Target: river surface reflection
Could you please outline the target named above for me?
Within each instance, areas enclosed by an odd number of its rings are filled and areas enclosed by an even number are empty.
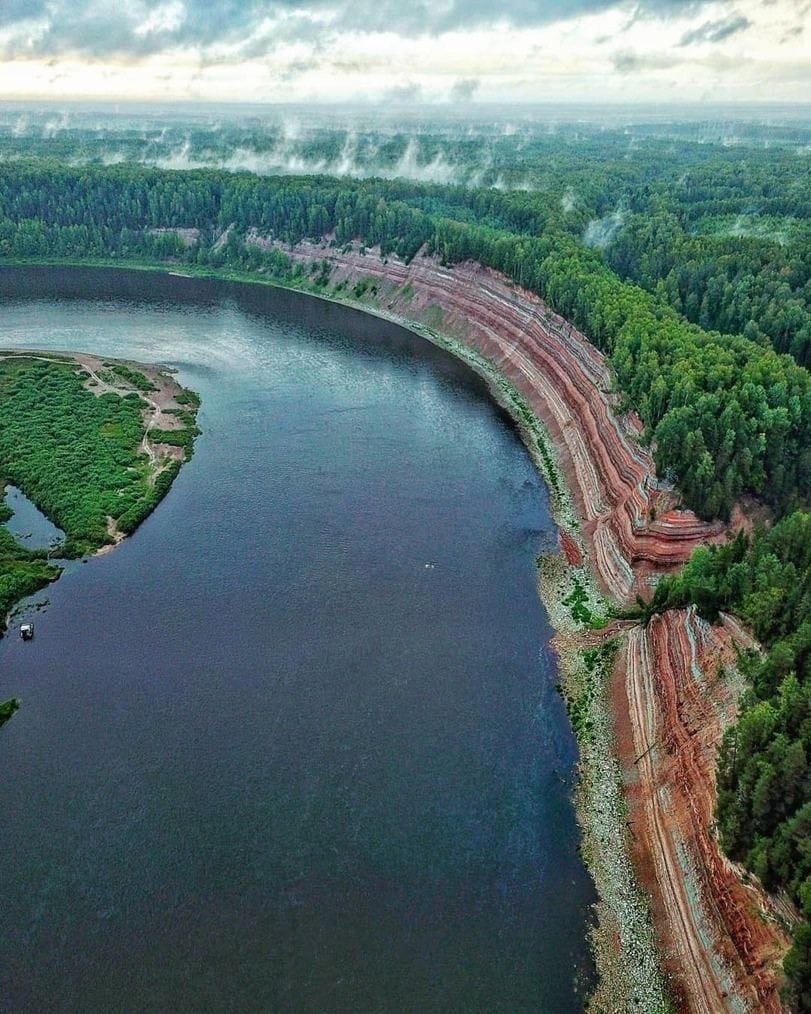
[[[51,589],[30,645],[11,635],[0,642],[0,695],[22,697],[23,708],[0,732],[0,853],[3,857],[0,956],[2,1008],[16,1011],[578,1011],[593,974],[587,942],[593,888],[579,856],[571,793],[576,748],[555,684],[549,623],[536,595],[534,557],[556,539],[544,488],[512,426],[467,369],[391,324],[297,295],[127,272],[22,270],[0,271],[0,345],[93,352],[174,366],[203,399],[197,451],[158,511],[114,553],[70,567]]]

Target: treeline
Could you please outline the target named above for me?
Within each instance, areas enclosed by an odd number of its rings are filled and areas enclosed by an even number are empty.
[[[538,236],[552,229],[600,247],[610,267],[624,279],[634,281],[699,326],[764,342],[808,365],[810,356],[811,180],[804,153],[809,133],[806,124],[705,123],[607,124],[525,122],[504,133],[501,123],[424,123],[417,133],[408,125],[357,124],[312,122],[294,139],[271,122],[199,124],[192,128],[182,119],[123,131],[111,122],[102,130],[82,118],[52,137],[44,123],[25,132],[0,130],[0,161],[59,159],[62,164],[103,166],[111,161],[238,166],[242,164],[283,175],[290,164],[362,176],[449,176],[463,186],[422,186],[402,180],[387,184],[386,200],[401,200],[431,216]],[[318,211],[308,223],[306,210],[296,223],[312,235],[318,228]],[[324,194],[309,194],[307,209],[321,206]],[[284,220],[279,235],[294,223]]]
[[[750,538],[742,533],[727,545],[698,549],[680,574],[663,579],[657,587],[648,614],[695,603],[708,621],[717,619],[719,611],[732,612],[749,625],[766,650],[763,654],[749,653],[740,664],[752,687],[744,698],[739,720],[726,732],[719,755],[717,816],[721,841],[726,851],[756,873],[769,890],[786,889],[804,916],[785,964],[790,1001],[800,1010],[811,1010],[811,723],[811,513],[797,511]]]
[[[811,391],[808,374],[789,359],[740,336],[724,336],[689,325],[661,300],[619,279],[604,263],[599,252],[587,249],[559,227],[560,207],[544,207],[536,195],[421,185],[402,181],[339,181],[323,178],[267,178],[211,171],[165,172],[126,166],[86,169],[38,164],[3,166],[0,172],[0,257],[175,260],[206,267],[232,266],[258,273],[285,274],[288,262],[266,240],[288,242],[328,236],[338,245],[358,240],[409,260],[423,247],[450,263],[473,259],[498,270],[538,294],[579,327],[609,356],[626,405],[638,412],[655,447],[657,468],[679,485],[685,503],[704,517],[726,516],[743,493],[753,493],[782,513],[807,500],[811,482]],[[468,209],[478,224],[449,217],[458,206]],[[171,229],[199,230],[194,243]]]

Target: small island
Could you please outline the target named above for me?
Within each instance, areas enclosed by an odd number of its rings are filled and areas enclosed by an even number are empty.
[[[135,530],[165,496],[184,462],[192,456],[199,396],[183,388],[169,372],[158,367],[107,360],[87,354],[66,355],[49,352],[0,350],[0,485],[17,487],[41,512],[64,532],[64,542],[50,549],[29,549],[16,540],[5,524],[13,514],[0,500],[0,637],[16,603],[60,577],[61,568],[53,558],[72,559],[107,552]],[[15,698],[0,703],[0,725],[20,706]]]

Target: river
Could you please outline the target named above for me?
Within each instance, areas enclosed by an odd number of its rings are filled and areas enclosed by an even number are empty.
[[[577,749],[558,693],[549,622],[536,594],[534,557],[556,543],[545,489],[515,431],[476,377],[449,356],[388,322],[294,293],[127,271],[2,268],[0,275],[0,346],[84,351],[170,365],[202,398],[196,453],[156,512],[114,553],[69,566],[61,580],[38,596],[35,641],[0,640],[0,696],[20,696],[23,708],[0,731],[0,1009],[17,1011],[578,1011],[594,976],[587,939],[594,888],[581,860],[571,796]]]

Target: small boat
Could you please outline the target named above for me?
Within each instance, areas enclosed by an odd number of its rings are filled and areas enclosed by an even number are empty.
[[[28,641],[33,639],[34,635],[34,625],[31,623],[21,624],[20,631],[20,635],[22,639]]]

